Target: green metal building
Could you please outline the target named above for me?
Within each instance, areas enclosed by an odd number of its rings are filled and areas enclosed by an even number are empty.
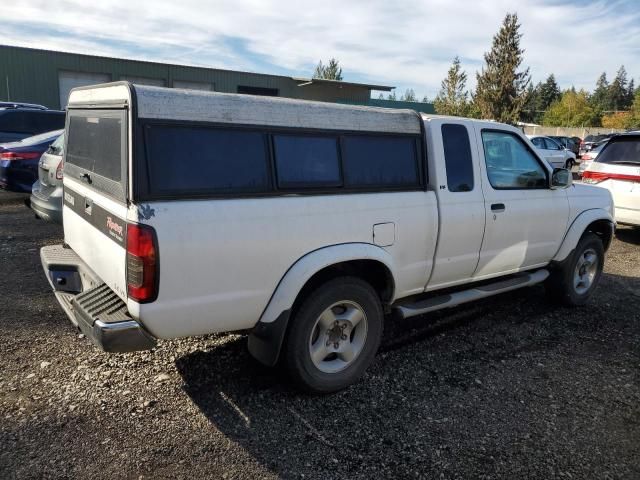
[[[69,92],[73,87],[122,80],[128,80],[135,83],[180,88],[185,88],[234,93],[244,93],[353,104],[370,105],[397,108],[411,108],[429,113],[434,111],[431,104],[388,101],[371,99],[371,91],[390,91],[395,87],[326,80],[293,77],[150,62],[0,45],[0,100],[41,104],[51,108],[65,108]]]
[[[365,103],[370,99],[371,90],[391,91],[393,87],[381,85],[370,85],[345,82],[292,77],[149,62],[60,52],[0,45],[0,100],[25,102],[41,104],[51,108],[65,108],[70,88],[84,85],[122,80],[129,80],[135,83],[181,88],[188,88],[233,93],[245,93],[334,102]]]

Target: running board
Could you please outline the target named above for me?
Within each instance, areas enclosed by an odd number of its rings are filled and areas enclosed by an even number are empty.
[[[413,303],[395,306],[403,318],[407,318],[446,308],[452,307],[469,302],[496,295],[524,287],[531,286],[542,282],[550,275],[547,269],[542,269],[529,273],[520,273],[505,279],[499,280],[493,283],[487,284],[456,292],[433,297]]]

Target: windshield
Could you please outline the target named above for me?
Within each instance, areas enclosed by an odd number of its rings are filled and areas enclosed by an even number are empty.
[[[640,164],[640,137],[632,136],[634,137],[623,137],[615,138],[607,144],[607,148],[603,149],[602,153],[596,158],[596,162],[613,164],[618,163],[629,163]]]

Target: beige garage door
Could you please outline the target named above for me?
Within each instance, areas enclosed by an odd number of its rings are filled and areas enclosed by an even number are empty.
[[[70,90],[76,87],[91,85],[102,83],[110,82],[111,78],[110,74],[67,71],[60,71],[58,75],[59,81],[60,107],[65,108],[68,102],[69,94]]]

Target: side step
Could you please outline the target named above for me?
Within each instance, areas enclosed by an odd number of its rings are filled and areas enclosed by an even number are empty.
[[[534,272],[519,273],[506,279],[499,280],[493,283],[486,284],[469,289],[433,297],[408,304],[403,304],[396,306],[403,318],[407,318],[446,308],[453,307],[465,303],[500,294],[527,286],[531,286],[543,282],[549,275],[549,271],[545,269],[541,269]]]

